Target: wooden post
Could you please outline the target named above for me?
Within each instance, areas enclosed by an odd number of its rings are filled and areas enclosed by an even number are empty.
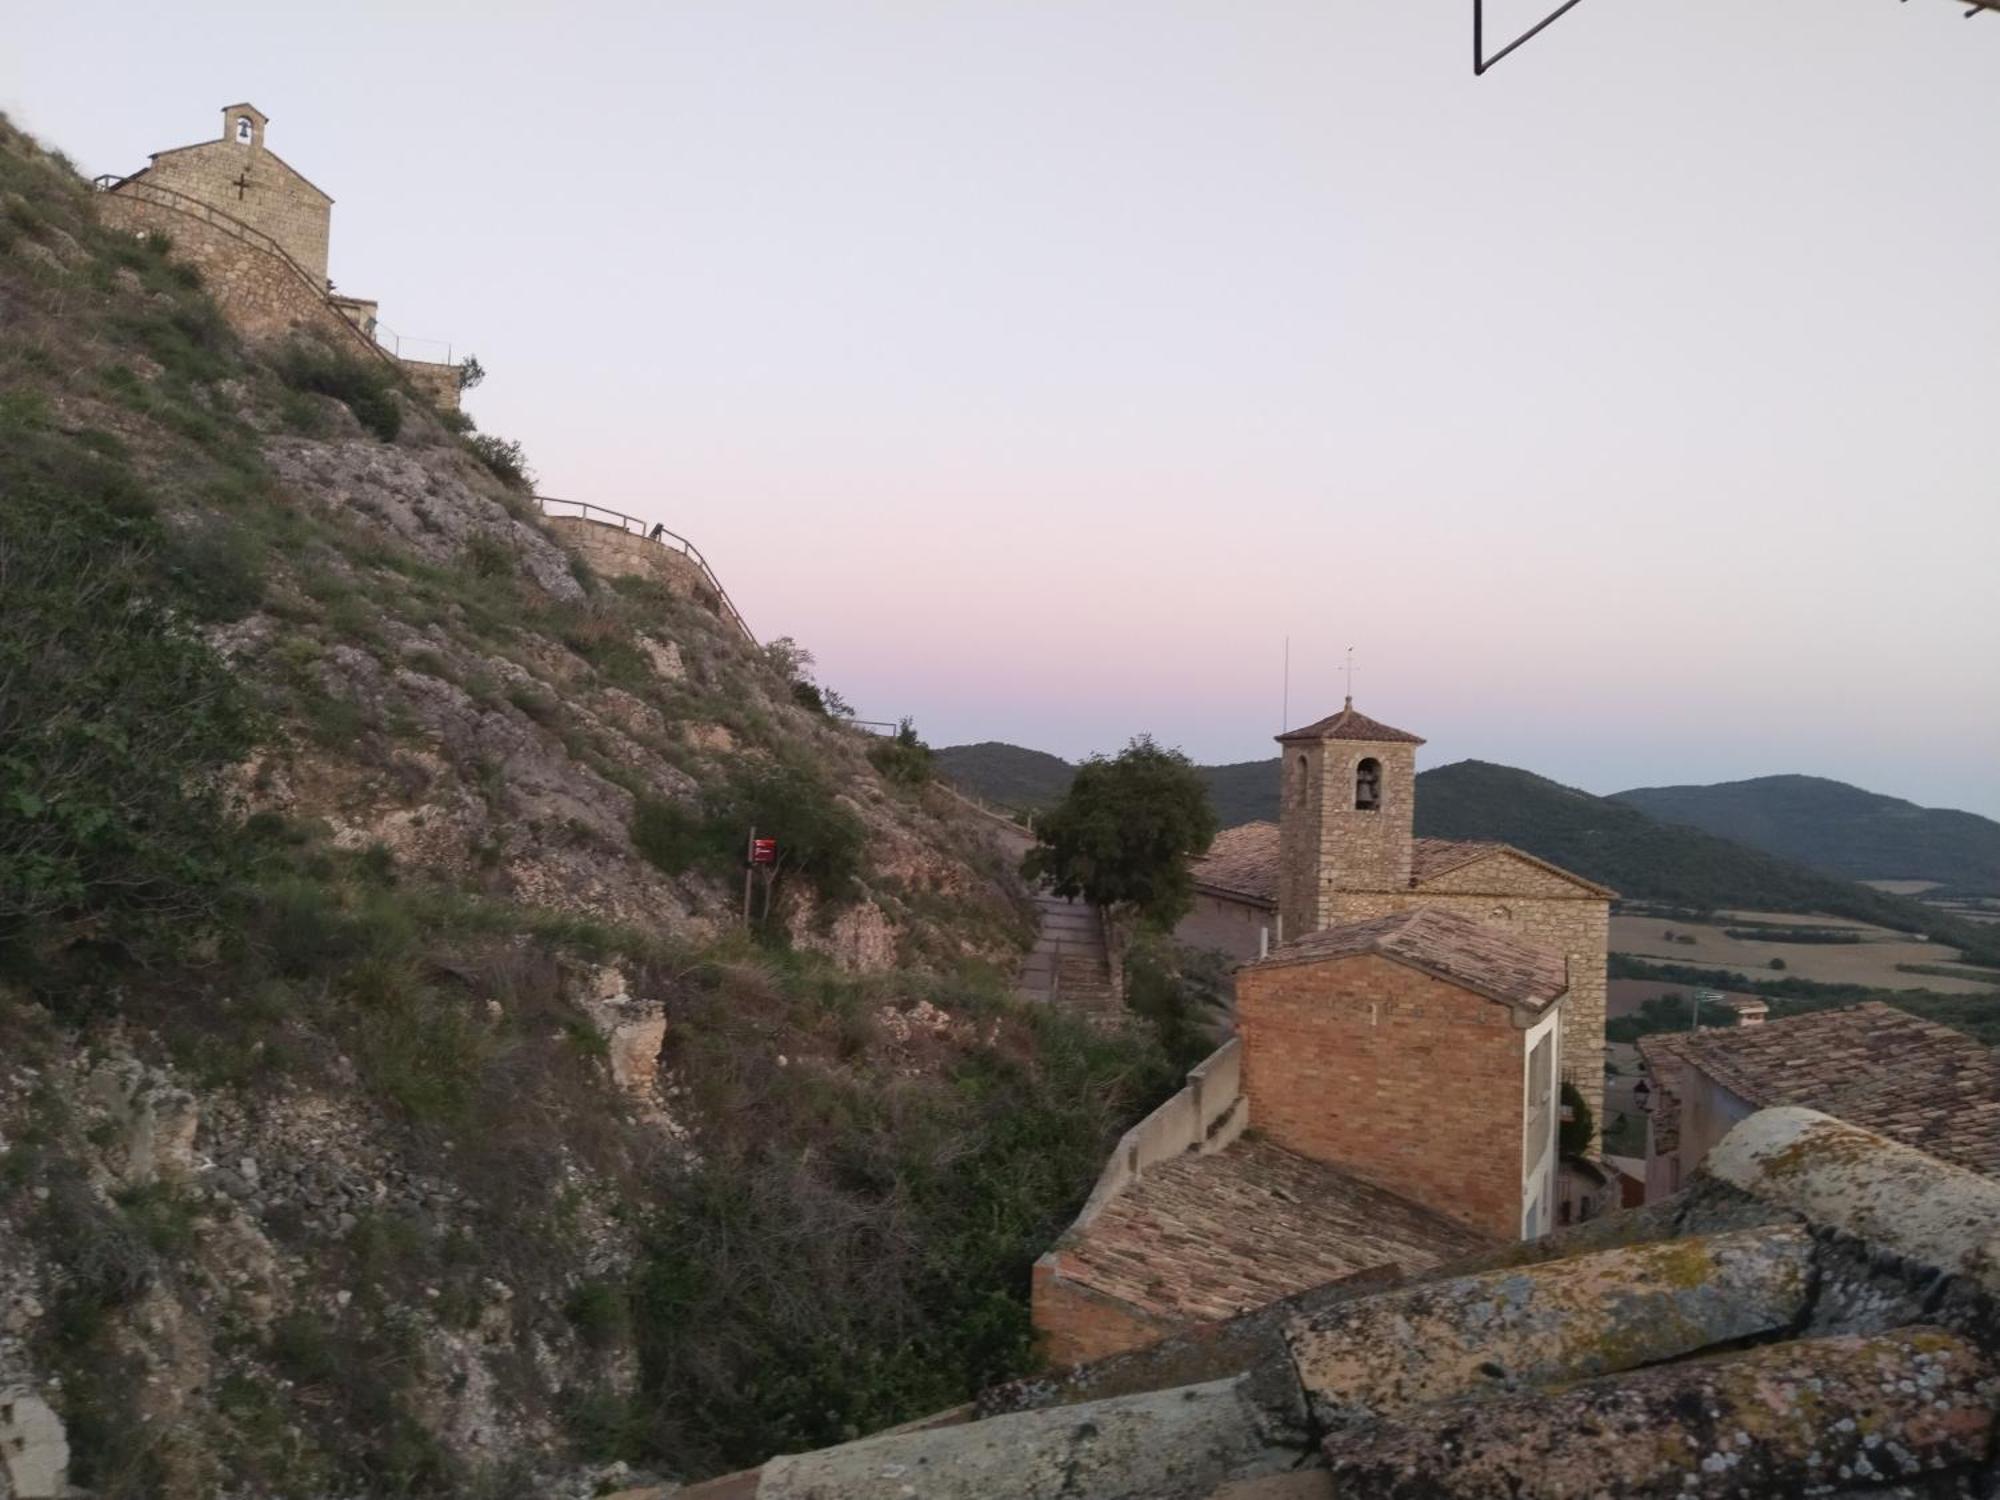
[[[750,924],[750,915],[752,884],[755,868],[753,863],[756,834],[754,824],[750,830],[745,855],[745,865],[742,914],[742,924],[747,931]]]

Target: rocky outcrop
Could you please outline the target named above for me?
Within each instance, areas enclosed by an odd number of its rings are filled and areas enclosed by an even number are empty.
[[[70,1454],[65,1428],[52,1408],[39,1396],[25,1391],[0,1389],[0,1500],[58,1500],[69,1491],[66,1478]]]
[[[343,516],[376,530],[415,556],[437,565],[491,567],[509,558],[554,600],[575,601],[585,597],[566,553],[544,533],[471,485],[464,461],[448,451],[406,450],[359,437],[335,442],[279,437],[265,444],[265,457],[278,477],[313,504],[339,508]]]

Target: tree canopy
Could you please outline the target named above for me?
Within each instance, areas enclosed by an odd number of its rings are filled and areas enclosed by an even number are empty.
[[[1185,755],[1141,735],[1114,758],[1094,756],[1080,767],[1061,801],[1038,821],[1039,842],[1023,859],[1022,874],[1030,883],[1045,880],[1058,896],[1081,897],[1097,907],[1124,905],[1158,927],[1169,928],[1192,907],[1191,862],[1206,851],[1218,828],[1200,775]]]

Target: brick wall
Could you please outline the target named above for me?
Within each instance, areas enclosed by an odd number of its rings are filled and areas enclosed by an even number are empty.
[[[147,179],[210,204],[277,240],[324,288],[328,271],[331,199],[263,146],[264,123],[254,118],[255,126],[251,143],[238,143],[226,117],[225,138],[157,154],[145,174]]]
[[[1041,1338],[1043,1353],[1052,1365],[1062,1366],[1091,1362],[1111,1355],[1149,1346],[1189,1325],[1147,1316],[1129,1305],[1079,1285],[1060,1275],[1058,1251],[1038,1259],[1031,1276],[1031,1308],[1033,1323]]]
[[[1523,1180],[1523,1035],[1507,1007],[1373,954],[1320,962],[1248,968],[1237,975],[1238,1024],[1243,1041],[1244,1082],[1253,1128],[1281,1147],[1336,1165],[1487,1233],[1514,1240],[1521,1232]]]
[[[1420,892],[1346,892],[1336,898],[1333,922],[1357,921],[1419,906],[1441,908],[1496,926],[1529,943],[1566,955],[1571,985],[1563,1003],[1562,1048],[1565,1069],[1591,1107],[1600,1139],[1604,1118],[1604,1033],[1606,1000],[1609,903],[1528,863],[1507,857],[1493,857],[1450,874],[1461,889],[1439,890],[1442,881],[1429,882]]]

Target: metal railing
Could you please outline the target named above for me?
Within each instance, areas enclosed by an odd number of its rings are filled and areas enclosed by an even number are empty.
[[[346,316],[328,283],[308,270],[275,238],[201,199],[172,188],[137,178],[103,174],[92,181],[97,192],[116,193],[195,218],[276,258],[288,268],[316,295],[329,304],[359,335],[369,349],[383,359],[396,362],[439,363],[403,353],[404,342],[445,348],[444,364],[451,365],[452,346],[447,341],[406,339],[378,321],[365,329]]]
[[[752,645],[759,644],[756,637],[706,559],[690,540],[658,523],[649,524],[641,518],[598,505],[537,494],[535,498],[544,514],[582,519],[613,526],[661,545],[670,551],[678,551],[693,563],[716,600],[716,612],[736,626]]]

